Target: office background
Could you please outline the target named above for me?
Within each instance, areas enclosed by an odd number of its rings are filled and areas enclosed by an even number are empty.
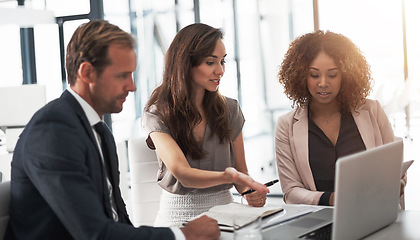
[[[277,71],[290,42],[298,36],[316,29],[329,30],[346,35],[358,45],[371,65],[375,84],[370,98],[378,99],[382,103],[394,128],[396,135],[405,139],[405,159],[416,159],[420,132],[419,120],[420,60],[420,2],[415,0],[217,0],[20,0],[0,0],[0,10],[15,9],[20,5],[30,9],[52,11],[55,17],[54,22],[26,27],[0,20],[0,87],[18,86],[24,84],[38,84],[46,86],[47,101],[57,98],[67,86],[63,63],[63,54],[68,41],[76,27],[90,18],[104,18],[133,34],[137,40],[138,68],[134,76],[138,92],[130,94],[121,113],[108,116],[107,121],[111,125],[117,142],[125,142],[129,139],[144,134],[139,123],[142,110],[152,91],[161,81],[164,54],[177,31],[183,27],[194,22],[202,22],[224,30],[227,55],[226,71],[220,86],[220,93],[239,100],[246,119],[244,134],[246,157],[251,176],[264,183],[277,177],[274,152],[274,133],[277,117],[291,110],[291,103],[284,95],[281,87],[276,78]],[[406,209],[420,209],[420,194],[414,187],[420,182],[420,163],[415,163],[408,172],[408,184],[406,190]],[[281,196],[280,184],[271,188],[272,195]],[[16,15],[16,19],[27,17]],[[5,135],[0,130],[0,138]]]

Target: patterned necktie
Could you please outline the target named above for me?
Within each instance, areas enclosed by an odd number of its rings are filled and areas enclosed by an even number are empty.
[[[94,125],[95,130],[96,130],[100,137],[101,142],[101,146],[104,163],[107,174],[107,180],[109,191],[109,197],[111,202],[111,206],[113,214],[114,221],[118,221],[118,217],[117,210],[114,197],[113,198],[114,180],[112,175],[111,166],[111,156],[115,155],[116,156],[114,139],[113,138],[111,133],[109,130],[102,121]],[[114,149],[114,151],[111,150]]]

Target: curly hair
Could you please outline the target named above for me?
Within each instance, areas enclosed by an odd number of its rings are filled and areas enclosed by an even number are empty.
[[[158,110],[158,115],[171,131],[172,135],[185,155],[189,155],[193,159],[201,159],[206,154],[194,137],[194,127],[198,125],[202,119],[200,114],[195,104],[195,99],[192,93],[193,89],[192,68],[199,66],[205,58],[211,55],[215,48],[216,44],[219,39],[223,39],[223,34],[221,30],[201,23],[196,23],[185,27],[178,32],[171,44],[165,56],[165,65],[162,84],[154,90],[145,108],[147,112],[154,104]],[[221,143],[229,140],[232,133],[228,117],[228,111],[225,97],[220,94],[218,90],[214,92],[205,91],[203,102],[204,109],[211,132],[211,136],[216,133]],[[148,143],[153,148],[152,144]]]
[[[294,102],[292,107],[298,106],[299,107],[310,101],[312,97],[307,86],[307,81],[310,65],[320,52],[324,52],[333,59],[342,75],[341,88],[337,96],[337,100],[342,112],[348,112],[357,108],[363,104],[370,93],[372,88],[373,80],[371,76],[370,66],[367,62],[360,49],[348,38],[340,34],[319,30],[314,32],[305,34],[297,38],[291,43],[282,63],[278,75],[279,82],[283,85],[285,95]]]

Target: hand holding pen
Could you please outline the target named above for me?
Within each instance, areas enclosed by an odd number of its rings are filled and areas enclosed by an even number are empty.
[[[264,184],[264,185],[268,187],[273,185],[278,182],[280,181],[278,179],[274,179],[276,180],[273,180]],[[250,189],[246,191],[241,193],[241,196],[243,196],[250,193],[255,192],[255,190],[254,189]]]
[[[241,186],[242,190],[244,186],[249,189],[254,189],[256,193],[246,195],[244,199],[248,202],[248,205],[251,205],[255,207],[259,207],[263,206],[266,199],[266,195],[270,192],[267,186],[254,180],[248,175],[238,171],[234,168],[233,167],[229,167],[225,169],[224,173],[229,180],[236,185],[234,187]]]

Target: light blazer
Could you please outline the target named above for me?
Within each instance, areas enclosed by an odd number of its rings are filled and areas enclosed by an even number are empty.
[[[276,157],[279,176],[284,196],[284,202],[294,204],[304,204],[317,205],[321,196],[325,192],[317,191],[309,162],[308,145],[308,110],[306,105],[279,117],[277,123],[275,141]],[[367,150],[396,140],[390,123],[383,109],[378,101],[367,99],[365,104],[351,113],[354,119]]]
[[[71,93],[65,91],[60,98],[49,103],[35,114],[25,128],[16,146],[12,162],[11,183],[10,219],[5,239],[58,239],[62,240],[71,239],[173,239],[174,235],[169,228],[133,227],[129,220],[119,188],[119,177],[117,155],[115,161],[111,163],[114,182],[114,193],[120,221],[117,223],[113,221],[107,187],[102,162],[97,144],[91,127],[83,109]]]

